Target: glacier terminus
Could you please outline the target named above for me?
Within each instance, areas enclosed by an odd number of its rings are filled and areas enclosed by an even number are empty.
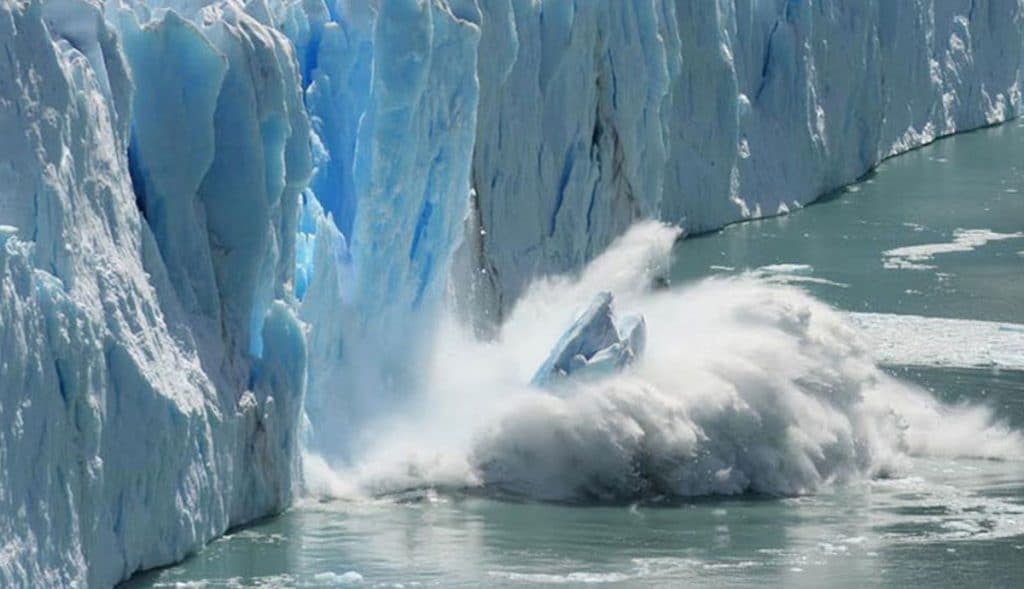
[[[284,511],[311,488],[310,456],[344,475],[374,455],[374,424],[438,392],[425,376],[439,370],[434,349],[478,350],[444,369],[472,381],[470,363],[516,364],[506,381],[551,393],[516,409],[444,473],[466,485],[553,501],[745,493],[798,495],[859,473],[885,476],[894,438],[924,453],[936,449],[893,425],[879,387],[890,384],[836,313],[802,294],[740,279],[728,296],[704,285],[690,294],[699,314],[657,289],[676,241],[741,221],[787,214],[863,177],[884,160],[949,135],[1007,121],[1021,114],[1024,85],[1024,0],[0,0],[0,587],[107,587],[144,570],[179,562],[229,530]],[[671,325],[677,338],[747,322],[780,344],[778,359],[747,348],[743,337],[709,346],[738,377],[731,382],[697,350],[678,349],[654,327]],[[698,409],[671,399],[667,370],[684,364],[708,400],[738,389],[735,415],[721,404]],[[544,447],[608,443],[603,461],[583,462],[571,480],[544,458]],[[731,426],[744,419],[765,429],[773,440],[755,451]],[[938,424],[940,410],[920,416],[916,391],[906,393],[905,424]],[[599,394],[576,385],[613,377],[623,383]],[[415,480],[381,486],[376,472],[369,487],[390,493]],[[776,371],[783,349],[802,366]],[[751,373],[779,378],[749,389]],[[612,433],[572,421],[581,414]],[[520,364],[508,341],[527,347]],[[642,444],[622,415],[649,437]],[[978,447],[986,457],[1006,450]]]

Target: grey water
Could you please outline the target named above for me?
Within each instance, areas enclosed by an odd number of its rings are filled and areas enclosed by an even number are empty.
[[[800,587],[1024,587],[1024,461],[916,459],[898,478],[831,486],[814,495],[791,498],[710,498],[663,506],[587,507],[493,500],[480,497],[422,494],[409,501],[304,501],[283,515],[225,536],[179,565],[140,575],[125,587],[524,587],[528,586],[705,587],[795,586]],[[1000,322],[1001,338],[1024,337],[1024,284],[1024,220],[1024,123],[1010,124],[950,138],[883,163],[870,177],[787,216],[734,225],[709,235],[683,240],[676,248],[672,279],[677,286],[716,275],[752,272],[773,280],[796,284],[842,310],[850,312]],[[1015,428],[1024,429],[1024,361],[970,362],[974,352],[990,343],[955,334],[943,356],[969,359],[958,364],[889,362],[887,371],[923,386],[945,402],[986,403]],[[908,342],[923,334],[906,332]]]

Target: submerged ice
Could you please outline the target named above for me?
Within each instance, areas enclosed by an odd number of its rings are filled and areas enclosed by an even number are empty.
[[[939,1],[593,2],[494,0],[0,0],[0,288],[0,585],[110,585],[137,570],[177,561],[226,529],[287,507],[299,482],[297,460],[302,439],[310,490],[380,492],[411,486],[471,486],[552,499],[583,500],[742,492],[801,493],[850,476],[893,472],[905,453],[958,451],[961,438],[979,455],[1000,457],[1020,451],[1019,435],[998,428],[983,410],[946,408],[878,371],[842,318],[797,290],[748,277],[713,281],[678,292],[650,292],[680,231],[702,231],[741,219],[785,212],[858,177],[881,159],[947,134],[1015,117],[1020,109],[1024,23],[1020,3]],[[914,263],[994,237],[964,234],[950,247],[892,254]],[[594,304],[574,327],[570,313]]]

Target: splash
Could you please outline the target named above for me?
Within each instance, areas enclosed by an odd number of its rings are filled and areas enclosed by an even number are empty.
[[[313,493],[336,496],[393,494],[415,489],[473,490],[557,501],[611,502],[750,492],[778,495],[811,494],[824,485],[856,478],[898,476],[908,457],[917,455],[1017,459],[1024,448],[1024,436],[999,423],[986,408],[942,405],[920,389],[886,375],[877,366],[847,317],[793,286],[771,282],[755,275],[712,278],[669,291],[652,288],[667,271],[676,231],[654,222],[635,226],[579,275],[545,279],[534,284],[511,314],[496,341],[478,342],[450,319],[437,336],[422,393],[400,412],[365,429],[370,450],[349,466],[334,470],[316,456],[307,456],[306,475]],[[568,313],[585,307],[597,291],[612,291],[619,311],[645,315],[649,330],[645,356],[621,373],[548,392],[528,386],[532,374],[573,317]]]

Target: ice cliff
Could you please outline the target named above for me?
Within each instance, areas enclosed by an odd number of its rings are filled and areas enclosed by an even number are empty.
[[[296,452],[303,434],[309,447],[342,462],[362,444],[359,427],[412,393],[439,316],[452,300],[487,334],[506,316],[531,279],[578,269],[638,219],[661,219],[692,233],[746,218],[786,212],[860,176],[880,160],[947,134],[1013,118],[1021,107],[1024,7],[1019,0],[718,0],[713,2],[526,0],[48,0],[0,0],[0,455],[0,586],[110,585],[139,569],[176,561],[230,527],[287,507],[297,481]]]
[[[171,14],[140,28],[132,13],[111,12],[123,32],[118,36],[97,5],[75,0],[0,4],[0,217],[4,227],[0,237],[0,584],[7,587],[108,586],[138,570],[179,560],[228,528],[287,507],[291,499],[306,362],[304,333],[285,291],[292,275],[298,193],[310,175],[308,132],[290,47],[284,37],[229,5],[202,29]]]
[[[1021,108],[1023,10],[1017,0],[911,0],[905,1],[751,0],[612,2],[482,0],[479,118],[473,164],[473,222],[472,265],[486,270],[476,281],[477,310],[500,322],[532,276],[575,269],[600,252],[636,218],[659,218],[694,234],[747,218],[784,213],[861,176],[882,159],[949,134],[1015,117]]]

